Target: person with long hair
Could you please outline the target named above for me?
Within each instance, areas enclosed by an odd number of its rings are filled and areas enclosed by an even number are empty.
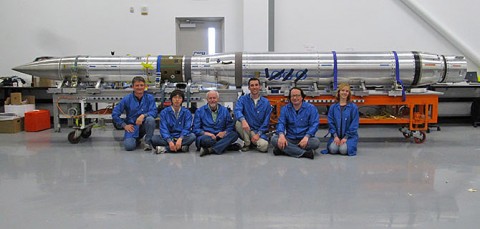
[[[320,140],[315,135],[318,129],[319,123],[319,116],[317,108],[313,105],[304,100],[306,96],[301,88],[295,87],[290,89],[289,96],[289,103],[281,108],[280,117],[278,121],[276,133],[271,139],[271,143],[274,148],[273,151],[274,155],[285,155],[298,158],[302,157],[314,159],[315,150],[320,147]]]
[[[357,131],[359,126],[359,115],[358,108],[351,100],[351,86],[347,83],[341,83],[337,89],[336,98],[337,102],[330,107],[328,113],[328,122],[330,138],[327,144],[327,149],[321,151],[322,153],[339,154],[351,156],[355,156],[357,152],[357,145],[359,136]]]

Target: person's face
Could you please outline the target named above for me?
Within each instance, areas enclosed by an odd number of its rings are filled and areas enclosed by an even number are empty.
[[[172,99],[172,106],[175,108],[177,108],[181,106],[183,101],[182,97],[179,95],[175,95],[177,96],[173,96]]]
[[[220,98],[218,98],[216,93],[210,92],[212,93],[208,93],[207,98],[207,102],[210,107],[213,108],[217,106],[218,100]]]
[[[260,91],[261,87],[261,86],[258,80],[254,80],[250,81],[250,82],[248,86],[248,90],[249,89],[251,94],[254,95],[258,95]]]
[[[301,93],[301,91],[297,89],[293,89],[291,92],[290,96],[290,100],[293,105],[296,106],[301,105],[301,104],[303,100]]]
[[[350,88],[348,86],[344,86],[344,87],[340,89],[339,94],[340,99],[345,99],[345,101],[348,97],[350,93]]]
[[[133,85],[133,89],[135,94],[138,95],[143,95],[143,94],[145,90],[145,83],[140,81],[135,81]]]

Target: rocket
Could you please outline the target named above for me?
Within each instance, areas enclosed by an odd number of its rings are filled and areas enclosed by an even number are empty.
[[[33,62],[13,68],[13,70],[27,74],[49,79],[55,80],[102,81],[106,82],[129,81],[135,76],[143,76],[150,80],[159,79],[163,82],[188,82],[199,85],[206,84],[220,84],[239,88],[247,82],[250,77],[257,77],[270,86],[291,84],[314,87],[313,85],[327,87],[342,82],[347,82],[353,85],[363,85],[367,87],[386,87],[399,83],[406,87],[416,87],[440,83],[463,81],[467,70],[466,57],[453,55],[441,55],[414,51],[404,52],[389,51],[383,52],[333,52],[285,53],[252,53],[242,52],[195,56],[169,55],[147,56],[75,56],[45,59]]]

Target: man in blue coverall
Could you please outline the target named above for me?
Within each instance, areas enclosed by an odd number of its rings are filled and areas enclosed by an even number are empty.
[[[211,154],[223,154],[228,147],[238,139],[238,135],[234,130],[234,125],[233,120],[227,108],[218,103],[219,99],[219,93],[213,90],[208,92],[207,93],[207,104],[199,108],[195,113],[193,124],[193,133],[197,136],[196,145],[201,148],[200,153],[201,157]]]
[[[305,95],[302,89],[294,86],[289,93],[289,103],[281,108],[280,117],[278,121],[276,135],[271,138],[271,143],[274,147],[273,153],[276,155],[286,155],[299,158],[300,157],[304,157],[314,159],[314,151],[320,146],[320,140],[315,135],[318,129],[319,123],[319,116],[316,106],[304,101]]]
[[[248,82],[248,88],[250,93],[240,97],[236,103],[234,113],[237,120],[235,127],[236,130],[239,134],[240,138],[244,141],[244,145],[241,151],[247,151],[254,146],[261,152],[267,153],[268,147],[268,138],[265,133],[268,131],[268,126],[270,121],[270,117],[272,109],[268,99],[260,95],[261,86],[259,78],[250,78]]]
[[[141,140],[145,135],[144,150],[151,150],[151,141],[155,127],[155,118],[157,115],[157,110],[154,97],[151,94],[145,93],[145,82],[144,78],[140,76],[135,76],[132,81],[133,92],[125,96],[113,109],[112,114],[113,121],[118,125],[123,127],[125,131],[124,136],[124,146],[125,150],[130,151],[135,150],[140,143]],[[123,120],[120,116],[124,111],[127,117]]]
[[[168,152],[189,152],[189,146],[194,142],[196,137],[191,131],[192,123],[192,114],[188,109],[182,106],[184,99],[184,92],[178,89],[171,92],[170,96],[171,106],[162,110],[160,114],[160,123],[159,127],[160,131],[160,135],[153,136],[152,143],[154,150],[157,154]]]

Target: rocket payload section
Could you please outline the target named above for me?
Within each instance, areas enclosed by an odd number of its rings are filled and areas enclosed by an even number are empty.
[[[335,101],[334,93],[338,83],[347,82],[352,85],[353,101],[360,106],[365,106],[369,108],[387,105],[389,109],[395,112],[393,118],[379,119],[364,118],[360,119],[360,124],[399,124],[403,126],[400,130],[405,138],[413,137],[417,143],[424,142],[428,125],[437,122],[438,110],[438,93],[429,91],[425,88],[406,90],[412,88],[426,86],[438,83],[451,83],[463,81],[467,71],[466,59],[462,56],[441,55],[419,52],[333,52],[292,53],[251,53],[243,52],[196,56],[167,55],[149,56],[77,56],[42,59],[12,69],[30,75],[71,83],[64,85],[73,87],[51,88],[46,92],[51,93],[57,104],[54,108],[53,113],[55,130],[60,131],[60,118],[71,118],[75,116],[64,114],[59,108],[59,103],[80,104],[80,110],[75,114],[82,114],[74,118],[82,118],[81,126],[67,136],[70,143],[78,143],[81,138],[89,137],[94,123],[86,124],[85,118],[99,118],[97,114],[86,114],[85,103],[112,102],[119,101],[130,90],[121,90],[101,88],[99,82],[130,82],[134,76],[143,76],[150,82],[155,81],[157,87],[148,89],[163,106],[167,94],[177,88],[185,89],[187,106],[192,102],[200,101],[199,93],[216,88],[222,95],[222,101],[236,102],[242,85],[246,85],[249,78],[255,77],[265,84],[264,90],[278,118],[280,107],[289,102],[285,97],[290,87],[299,86],[307,93],[309,102],[316,106],[327,107]],[[96,82],[96,88],[73,88],[79,82]],[[321,117],[320,122],[327,123],[326,119]],[[233,91],[230,86],[237,87]]]
[[[161,55],[157,56],[77,56],[47,59],[33,62],[13,68],[13,70],[43,78],[55,80],[101,81],[108,82],[129,81],[135,76],[145,76],[150,79],[161,78],[162,82],[190,82],[195,85],[219,84],[240,87],[245,84],[250,77],[258,77],[270,86],[290,84],[294,82],[298,85],[326,87],[342,82],[348,82],[353,85],[362,85],[368,87],[387,87],[399,83],[406,87],[415,87],[447,82],[456,82],[463,81],[467,70],[467,64],[464,56],[449,56],[417,52],[336,52],[297,53],[249,53],[243,52],[198,56]]]

